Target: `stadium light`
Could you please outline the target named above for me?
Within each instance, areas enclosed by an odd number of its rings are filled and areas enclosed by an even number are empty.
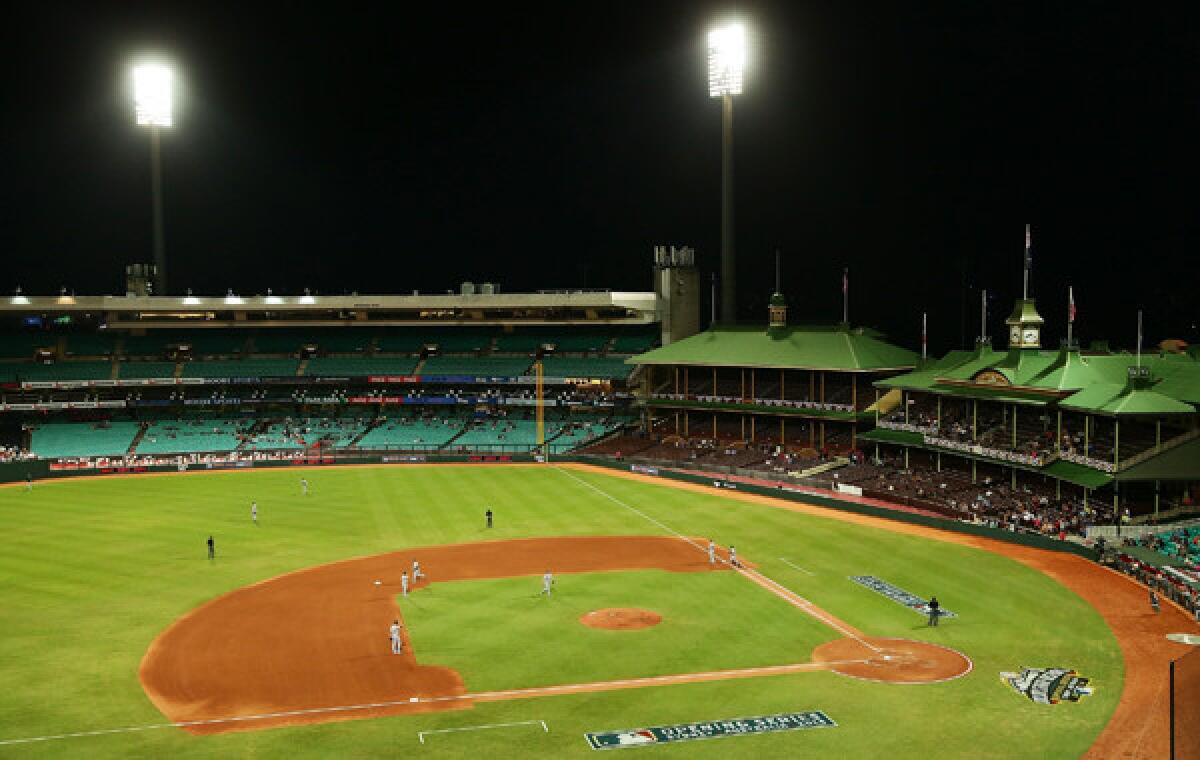
[[[284,303],[283,299],[279,297],[274,295],[272,289],[268,288],[267,290],[267,294],[264,300],[266,304],[278,305]]]
[[[17,286],[13,296],[9,302],[13,305],[29,305],[30,303],[29,299],[23,294],[20,286]]]
[[[708,34],[708,75],[710,96],[721,98],[722,106],[721,268],[721,316],[724,324],[734,324],[736,320],[736,280],[733,203],[733,96],[743,93],[743,80],[747,54],[745,27],[740,23],[731,23],[711,30]]]
[[[299,301],[297,301],[301,304],[310,305],[316,303],[315,298],[311,294],[310,288],[305,288],[305,292],[304,296],[300,297]]]
[[[174,72],[162,63],[147,62],[134,66],[132,71],[135,118],[136,125],[148,127],[150,133],[153,235],[153,251],[156,270],[154,295],[167,296],[167,275],[163,223],[160,136],[160,128],[173,126],[174,84]]]
[[[168,127],[173,126],[173,72],[165,65],[154,63],[136,65],[133,70],[135,115],[137,126]]]
[[[708,35],[708,62],[709,94],[713,97],[742,94],[743,89],[743,79],[746,57],[745,30],[741,23],[734,23],[710,31]]]
[[[194,296],[191,288],[188,288],[182,302],[185,305],[200,305],[201,303],[200,299]]]
[[[227,294],[224,300],[224,303],[230,305],[239,305],[245,303],[244,299],[234,293],[232,289],[228,289]]]

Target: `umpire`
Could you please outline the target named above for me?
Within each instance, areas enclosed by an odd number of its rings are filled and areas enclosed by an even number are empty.
[[[928,603],[928,626],[937,627],[940,613],[940,605],[935,595]]]

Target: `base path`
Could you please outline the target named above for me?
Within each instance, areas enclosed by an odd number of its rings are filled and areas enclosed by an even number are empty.
[[[418,560],[428,577],[412,588],[416,590],[431,582],[531,575],[531,594],[540,588],[541,574],[551,568],[555,574],[615,570],[659,569],[680,572],[707,572],[729,568],[727,564],[711,565],[692,543],[674,537],[620,536],[529,539],[407,549],[402,552],[349,560],[290,573],[225,594],[182,617],[155,639],[143,660],[139,675],[148,697],[173,722],[215,721],[183,727],[191,733],[204,734],[468,707],[472,701],[461,678],[453,669],[418,664],[406,637],[403,655],[391,655],[387,627],[402,616],[396,602],[400,574]],[[232,720],[238,716],[265,716],[248,720]],[[357,706],[352,710],[336,710],[331,706]]]

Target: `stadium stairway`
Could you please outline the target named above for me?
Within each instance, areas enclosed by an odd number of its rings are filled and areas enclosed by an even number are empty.
[[[835,459],[804,470],[799,473],[799,478],[810,478],[822,473],[841,468],[849,464],[849,460],[843,457],[839,457]]]
[[[412,372],[413,376],[421,376],[423,368],[426,362],[426,357],[421,357],[418,361]]]
[[[133,456],[139,444],[145,435],[150,423],[146,422],[139,423],[139,428],[126,452],[126,456]]]
[[[377,416],[367,424],[363,430],[346,444],[346,448],[357,448],[361,440],[370,432],[376,428],[382,423],[382,416]]]
[[[306,357],[300,360],[295,373],[298,376],[302,376],[305,374],[309,361]]]

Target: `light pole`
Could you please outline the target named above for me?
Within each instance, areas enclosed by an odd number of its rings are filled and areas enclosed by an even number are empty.
[[[173,72],[162,64],[142,64],[133,68],[135,115],[137,125],[149,127],[150,137],[153,237],[153,253],[156,270],[154,295],[166,295],[168,287],[164,236],[160,134],[162,127],[169,127],[173,125],[172,104]]]
[[[709,95],[722,99],[722,180],[721,203],[721,315],[723,324],[736,323],[736,275],[734,239],[733,182],[733,96],[742,92],[746,52],[744,26],[734,23],[710,31],[708,35],[708,63]]]

